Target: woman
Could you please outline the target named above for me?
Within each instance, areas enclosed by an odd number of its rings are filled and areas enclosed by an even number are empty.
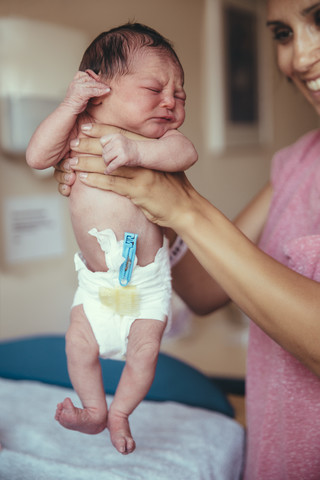
[[[189,251],[173,269],[173,285],[178,294],[198,313],[209,313],[232,299],[251,319],[246,388],[248,435],[244,479],[262,480],[303,479],[320,479],[320,286],[320,142],[320,141],[320,131],[312,132],[274,156],[270,182],[240,215],[233,224],[218,210],[196,192],[183,174],[166,174],[139,169],[121,169],[111,176],[101,175],[106,168],[101,158],[80,157],[74,169],[93,173],[81,173],[82,181],[89,186],[112,190],[129,198],[142,209],[148,218],[159,225],[169,227],[181,237],[189,247]],[[268,0],[268,26],[275,38],[279,69],[288,77],[320,114],[320,2],[313,0]],[[75,151],[101,155],[101,147],[104,143],[92,138],[80,142]],[[67,195],[75,175],[69,171],[67,179],[64,172],[57,172],[56,177],[61,184],[60,191]],[[103,137],[103,126],[94,126],[91,131],[92,137]],[[70,170],[69,159],[63,167]]]

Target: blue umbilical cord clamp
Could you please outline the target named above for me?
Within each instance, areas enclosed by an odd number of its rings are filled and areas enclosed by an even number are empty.
[[[137,241],[138,235],[133,233],[126,232],[124,236],[124,240],[122,256],[124,257],[125,261],[121,264],[119,274],[119,282],[121,286],[127,286],[131,279],[133,267],[134,267],[134,262],[135,258]]]

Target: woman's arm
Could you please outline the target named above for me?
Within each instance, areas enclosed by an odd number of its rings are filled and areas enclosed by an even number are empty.
[[[219,308],[228,302],[229,297],[221,287],[203,267],[189,249],[188,251],[178,264],[172,269],[173,285],[174,289],[178,294],[189,306],[193,311],[199,315],[207,314]],[[266,220],[271,198],[272,189],[269,183],[250,203],[238,216],[233,223],[252,241],[256,243],[258,241]]]
[[[234,301],[255,323],[280,345],[295,356],[317,374],[320,375],[320,347],[318,339],[320,334],[319,310],[320,306],[320,284],[298,274],[279,263],[261,251],[250,241],[216,209],[196,193],[192,197],[188,211],[180,209],[180,218],[166,221],[179,232],[202,265],[207,265],[207,270],[216,280]]]
[[[287,268],[264,253],[218,210],[194,190],[183,173],[170,174],[141,169],[123,168],[111,175],[90,174],[82,176],[82,181],[88,185],[113,191],[127,197],[144,211],[148,219],[161,226],[168,226],[178,233],[185,241],[194,255],[208,273],[222,289],[261,329],[315,373],[320,376],[320,323],[319,319],[320,303],[320,284],[301,275]],[[268,187],[261,197],[266,199],[271,194]],[[239,222],[247,223],[247,216],[240,216]]]
[[[210,313],[228,302],[229,297],[220,286],[197,260],[193,253],[189,250],[181,261],[172,269],[173,285],[174,289],[195,313],[202,315]],[[248,206],[235,220],[236,225],[254,242],[258,240],[266,218],[271,197],[271,186],[267,185],[253,200]],[[54,175],[59,183],[59,190],[64,195],[69,195],[71,186],[74,182],[75,176],[70,164],[71,161],[75,169],[93,172],[100,174],[104,173],[104,164],[101,157],[91,157],[83,155],[79,158],[63,161]],[[85,152],[90,151],[96,155],[102,154],[102,146],[98,139],[83,138],[76,148]],[[119,128],[94,124],[93,130],[90,134],[98,135],[117,133]],[[141,140],[144,138],[124,131],[124,135],[137,140]],[[101,183],[102,189],[107,177],[98,175],[98,179]],[[176,235],[175,231],[169,231],[170,241],[174,241]]]
[[[301,275],[287,268],[257,248],[254,242],[259,236],[270,203],[271,191],[270,186],[266,187],[248,209],[238,217],[236,226],[231,222],[193,188],[184,173],[162,173],[149,170],[126,167],[118,170],[111,175],[102,175],[98,173],[81,174],[82,181],[87,185],[113,191],[128,198],[141,208],[149,220],[159,225],[169,227],[178,233],[188,245],[194,256],[213,279],[221,288],[221,303],[229,297],[263,330],[278,343],[297,358],[316,374],[320,376],[320,323],[319,319],[320,303],[320,284]],[[88,172],[95,162],[94,172],[101,171],[102,158],[93,162],[87,157],[81,158],[77,168]],[[97,141],[93,139],[85,139],[82,148],[84,152],[92,152]],[[258,217],[258,212],[263,212],[263,221],[259,221],[258,227],[253,227]]]

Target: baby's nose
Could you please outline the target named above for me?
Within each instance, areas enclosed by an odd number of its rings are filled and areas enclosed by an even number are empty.
[[[165,94],[162,101],[162,106],[171,110],[175,107],[175,100],[174,96],[170,94]]]

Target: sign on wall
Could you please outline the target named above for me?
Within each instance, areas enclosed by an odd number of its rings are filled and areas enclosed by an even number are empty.
[[[57,195],[42,195],[40,196],[28,196],[24,197],[20,196],[7,198],[4,203],[4,222],[5,244],[5,254],[6,262],[12,264],[30,260],[43,259],[61,256],[65,253],[65,243],[63,234],[61,200]]]

